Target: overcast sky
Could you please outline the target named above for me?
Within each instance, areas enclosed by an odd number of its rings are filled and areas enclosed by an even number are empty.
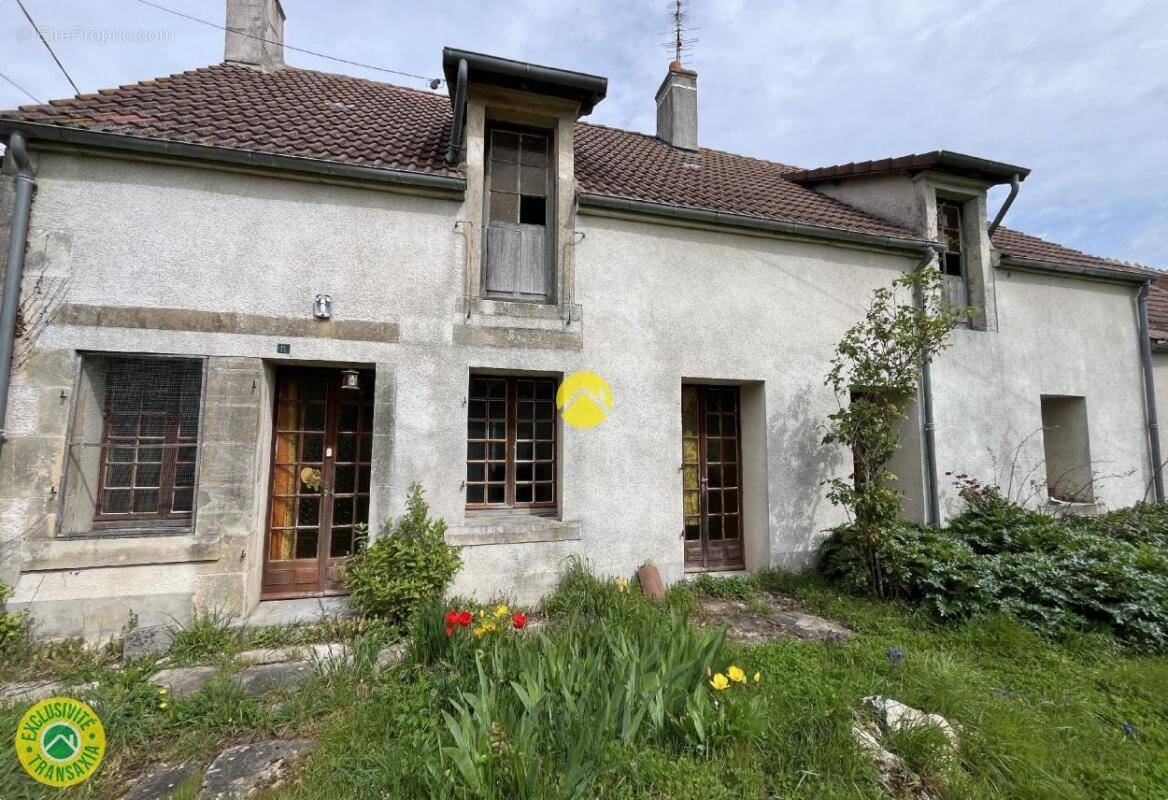
[[[1006,224],[1092,253],[1168,268],[1168,0],[829,0],[692,0],[690,24],[698,41],[684,63],[699,72],[700,141],[706,146],[808,167],[944,148],[1032,168]],[[608,76],[609,92],[591,120],[652,133],[655,123],[653,96],[671,56],[660,45],[670,24],[665,0],[452,0],[428,2],[285,0],[285,43],[391,69],[438,77],[443,44]],[[129,0],[23,0],[84,93],[221,61],[223,32]],[[0,0],[0,71],[41,100],[69,96],[72,91],[12,0]],[[287,52],[288,64],[419,86],[421,82]],[[218,0],[156,0],[164,6],[222,25],[225,5]],[[7,108],[30,102],[21,92],[0,80],[0,106]],[[128,31],[143,41],[101,42]],[[991,194],[991,215],[1005,192]]]

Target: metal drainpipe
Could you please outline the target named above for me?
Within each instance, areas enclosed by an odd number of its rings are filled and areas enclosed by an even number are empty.
[[[1021,178],[1019,174],[1015,173],[1011,178],[1010,184],[1011,188],[1007,197],[988,229],[988,236],[992,237],[1019,193]]]
[[[1138,297],[1138,310],[1141,362],[1144,382],[1146,423],[1149,440],[1155,501],[1163,502],[1165,498],[1161,450],[1158,429],[1158,418],[1157,414],[1147,302],[1152,283],[1150,278],[1142,284]]]
[[[921,359],[921,372],[920,391],[926,462],[926,476],[928,495],[928,505],[927,510],[928,524],[933,527],[941,527],[939,485],[937,466],[934,417],[930,359],[926,357]],[[930,244],[929,248],[914,270],[918,272],[930,264],[936,254],[943,252],[944,245]],[[914,300],[918,311],[923,311],[925,306],[925,297],[918,287],[914,292]]]
[[[15,194],[2,300],[0,304],[0,447],[6,438],[6,419],[17,318],[25,261],[25,253],[34,184],[31,163],[28,156],[25,137],[21,132],[12,132],[7,145],[17,167]]]
[[[455,165],[458,161],[459,152],[461,148],[465,113],[468,73],[467,59],[460,59],[458,65],[454,101],[452,126],[450,140],[445,159],[448,164]]]

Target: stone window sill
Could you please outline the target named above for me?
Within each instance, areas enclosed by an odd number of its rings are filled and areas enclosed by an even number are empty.
[[[190,530],[158,531],[144,531],[140,529],[133,535],[100,533],[83,535],[61,536],[54,539],[30,541],[28,545],[28,560],[26,569],[30,571],[59,570],[201,562],[218,560],[219,549],[216,543],[193,535]]]
[[[451,544],[462,546],[503,545],[548,542],[575,541],[581,539],[580,524],[549,517],[522,514],[506,515],[489,515],[468,517],[463,524],[450,527],[447,532],[447,539]]]

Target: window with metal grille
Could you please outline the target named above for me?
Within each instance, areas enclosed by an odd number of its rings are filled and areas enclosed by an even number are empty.
[[[472,375],[469,388],[466,499],[467,509],[555,509],[557,494],[556,432],[555,403],[556,380],[548,378]]]
[[[83,360],[70,446],[64,523],[74,532],[101,529],[189,525],[194,508],[203,372],[201,359],[167,357],[87,355]]]

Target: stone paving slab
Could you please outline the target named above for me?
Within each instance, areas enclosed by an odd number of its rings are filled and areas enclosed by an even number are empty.
[[[191,667],[181,667],[162,670],[151,677],[149,682],[154,685],[166,688],[173,697],[182,698],[201,691],[209,680],[217,671],[215,667],[205,666],[195,666]]]
[[[189,761],[184,763],[173,765],[162,763],[154,765],[150,770],[137,780],[129,792],[123,796],[120,800],[168,800],[177,786],[198,770],[200,764],[195,761]]]
[[[272,690],[292,686],[312,676],[314,670],[313,663],[300,661],[256,665],[242,669],[231,678],[250,695],[260,695]]]
[[[259,789],[279,785],[295,759],[313,750],[316,746],[316,741],[308,739],[293,740],[269,740],[231,747],[221,752],[205,773],[198,800],[241,800]]]
[[[757,600],[749,601],[726,599],[702,598],[698,600],[700,609],[694,620],[700,626],[727,624],[729,638],[741,644],[762,644],[786,638],[821,641],[839,641],[854,635],[849,629],[834,621],[802,611],[794,600],[769,592],[761,592]]]

